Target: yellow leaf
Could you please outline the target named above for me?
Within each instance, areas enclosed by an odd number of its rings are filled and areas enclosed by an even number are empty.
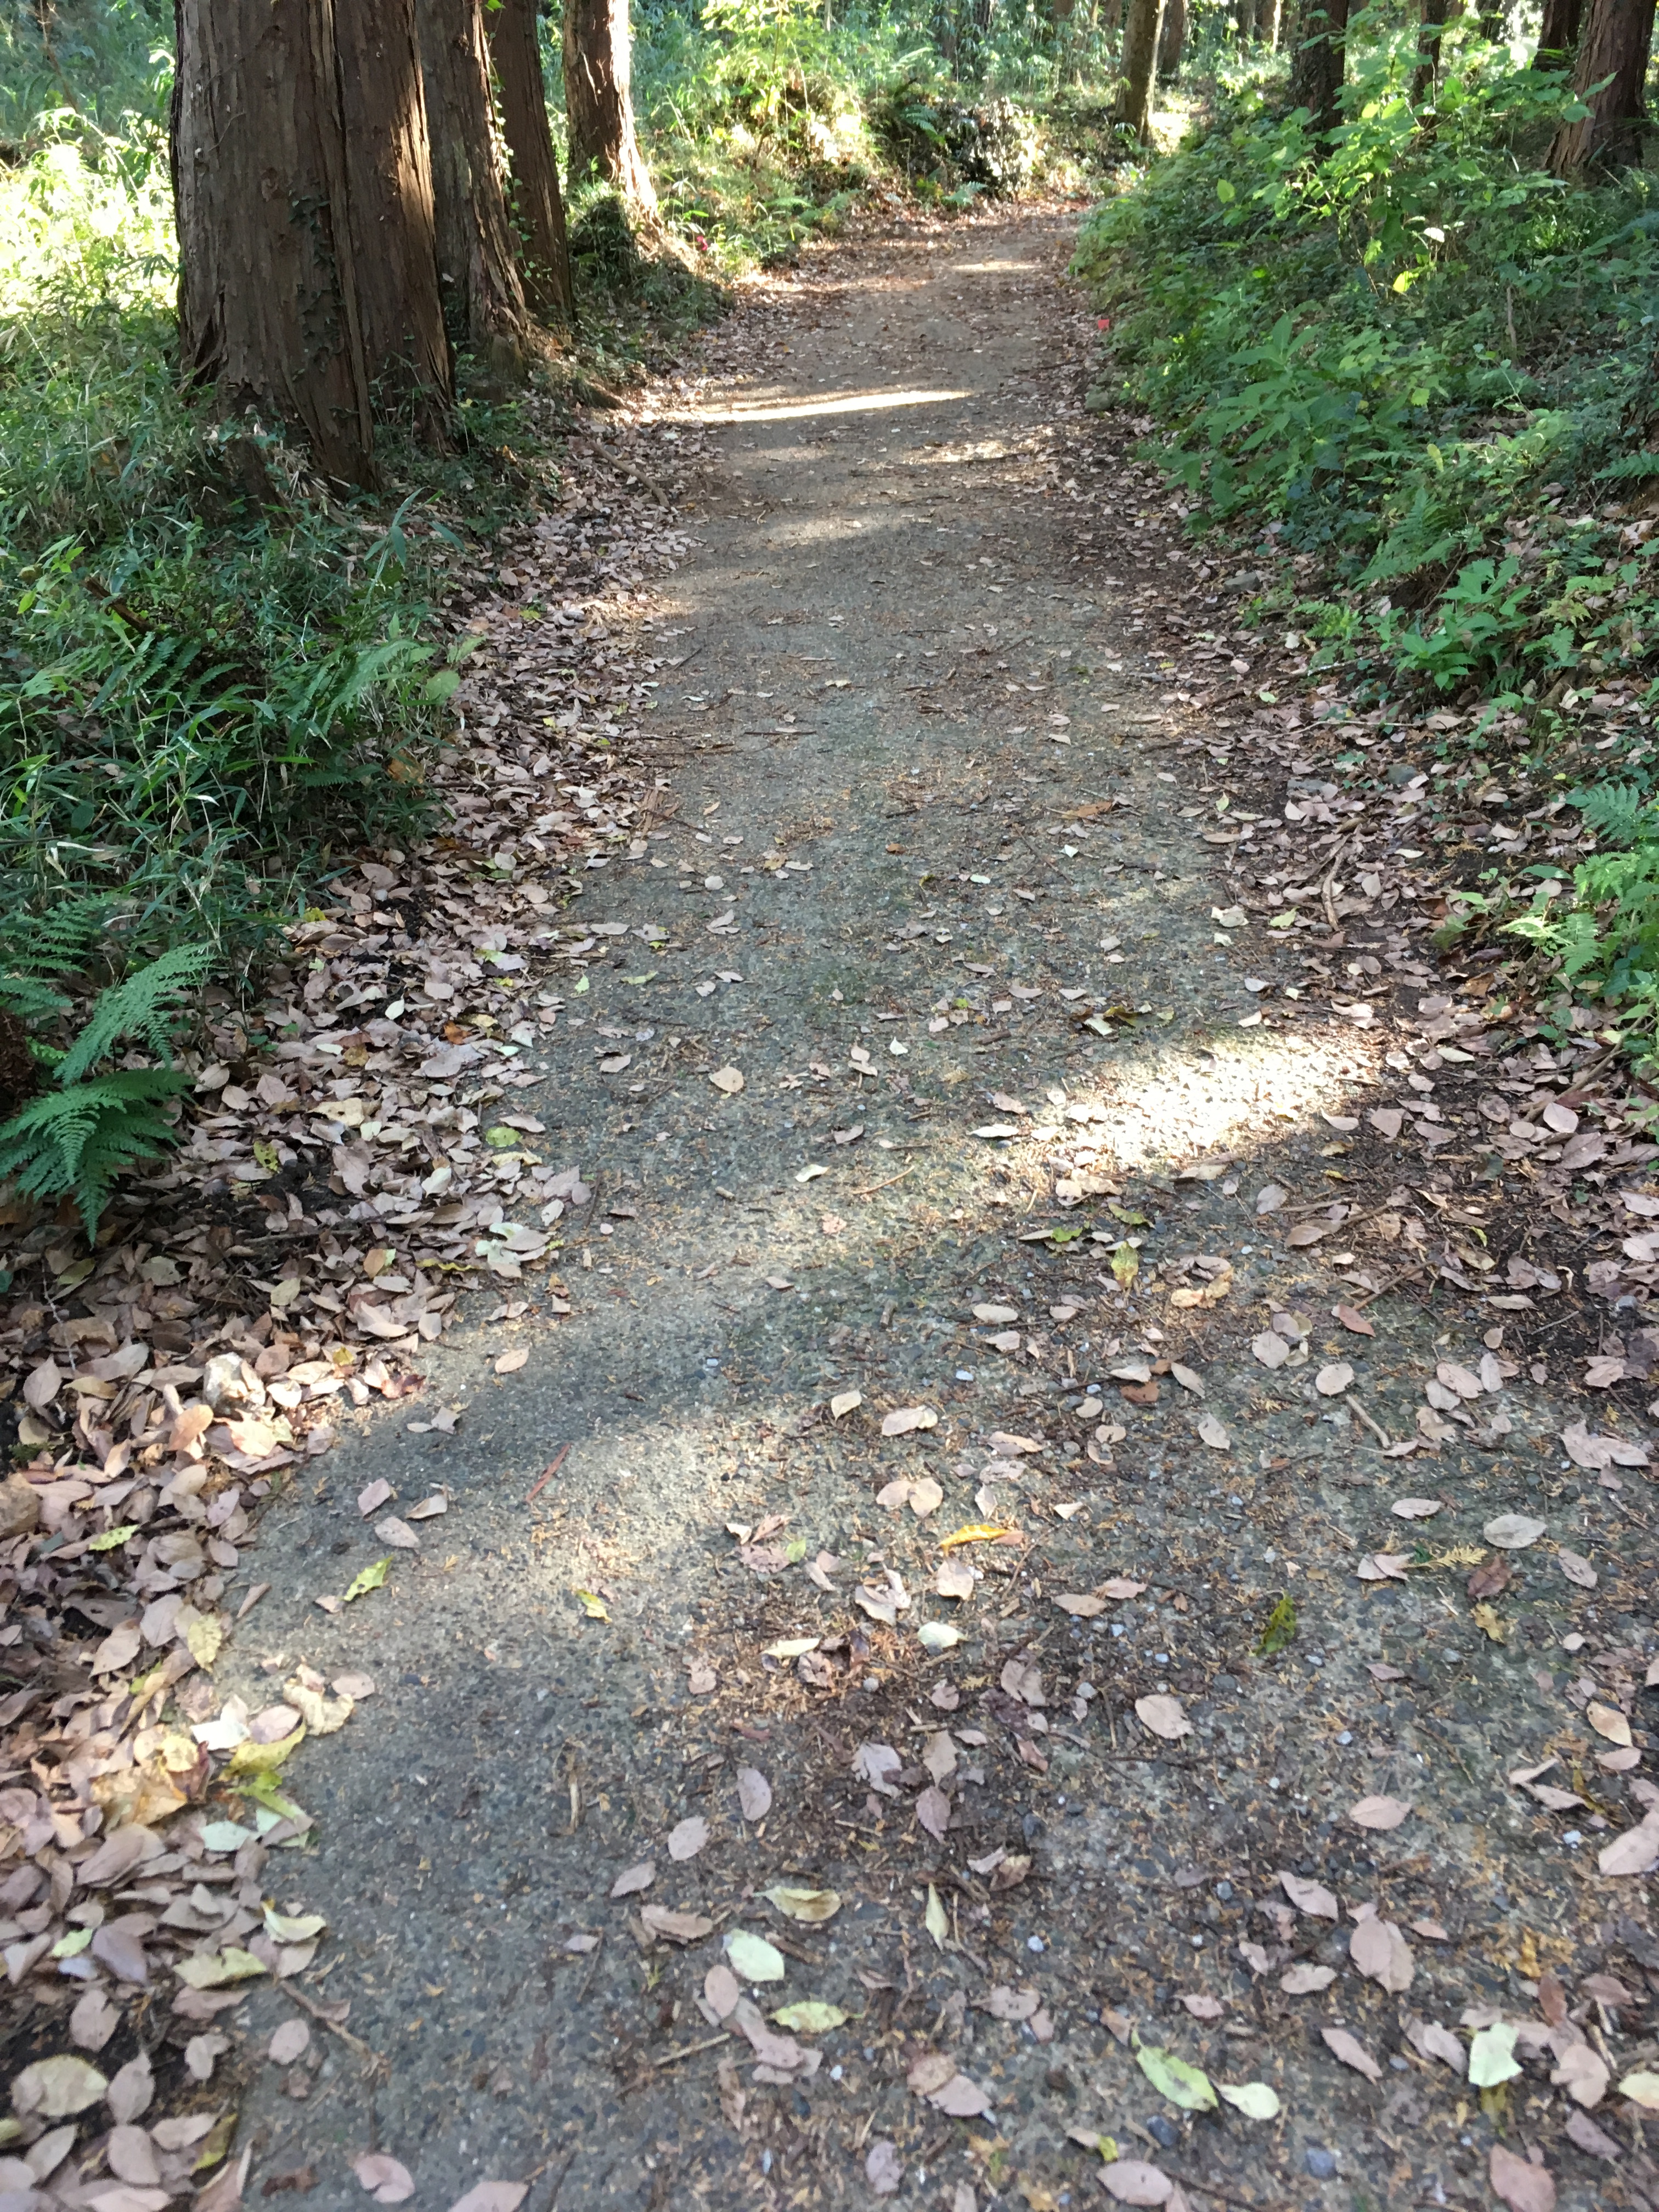
[[[927,1930],[939,1948],[943,1949],[950,1929],[945,1910],[936,1888],[931,1882],[927,1887],[925,1921]]]
[[[232,1778],[275,1772],[284,1764],[305,1737],[307,1731],[302,1723],[291,1735],[270,1744],[256,1743],[250,1738],[239,1744],[232,1753],[227,1771]]]
[[[278,1173],[281,1166],[280,1156],[276,1146],[268,1140],[259,1139],[254,1142],[252,1151],[258,1165],[270,1174]]]
[[[585,1615],[589,1618],[608,1622],[611,1618],[607,1607],[602,1599],[592,1592],[576,1587],[573,1591],[582,1607]]]
[[[349,1602],[385,1584],[391,1563],[390,1555],[386,1555],[363,1570],[355,1577],[344,1594],[344,1602]]]
[[[191,1656],[201,1668],[210,1668],[219,1654],[224,1642],[225,1633],[223,1624],[216,1619],[203,1618],[190,1624],[185,1632],[185,1641]]]
[[[1472,1618],[1491,1640],[1500,1644],[1508,1641],[1511,1626],[1498,1615],[1489,1601],[1480,1601],[1472,1608]]]
[[[1012,1528],[986,1523],[970,1523],[964,1526],[941,1539],[941,1548],[947,1550],[963,1544],[981,1541],[996,1541],[1016,1533]]]

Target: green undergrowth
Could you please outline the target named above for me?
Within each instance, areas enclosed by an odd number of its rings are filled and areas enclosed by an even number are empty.
[[[1327,662],[1360,674],[1376,697],[1541,696],[1557,684],[1646,670],[1650,555],[1626,526],[1659,482],[1653,339],[1659,313],[1659,190],[1639,172],[1589,189],[1563,187],[1542,172],[1547,143],[1573,99],[1560,77],[1515,66],[1507,50],[1465,41],[1434,106],[1411,106],[1411,35],[1399,33],[1361,47],[1352,62],[1346,122],[1324,148],[1269,85],[1243,92],[1226,115],[1097,212],[1078,257],[1113,325],[1100,391],[1154,416],[1159,458],[1191,495],[1200,526],[1265,524],[1323,592],[1300,596]]]
[[[1078,260],[1109,325],[1091,404],[1125,406],[1147,418],[1148,445],[1224,567],[1255,571],[1259,615],[1306,638],[1324,712],[1411,734],[1416,749],[1456,756],[1474,786],[1501,775],[1516,805],[1573,794],[1601,848],[1576,871],[1486,871],[1457,897],[1452,928],[1523,943],[1577,991],[1595,996],[1650,1060],[1659,1007],[1659,817],[1644,797],[1653,781],[1652,709],[1659,701],[1659,180],[1638,170],[1564,186],[1546,173],[1546,151],[1559,121],[1578,111],[1564,77],[1526,68],[1468,28],[1450,33],[1439,93],[1412,104],[1413,37],[1358,18],[1343,125],[1323,143],[1288,106],[1282,69],[1236,85],[1211,122],[1099,208],[1083,234]]]

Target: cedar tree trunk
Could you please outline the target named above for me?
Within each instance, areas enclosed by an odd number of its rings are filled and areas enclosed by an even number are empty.
[[[1293,106],[1310,109],[1315,131],[1328,133],[1341,122],[1340,95],[1345,79],[1346,29],[1350,0],[1304,0],[1297,26],[1291,66],[1291,94]]]
[[[446,325],[454,343],[481,355],[523,357],[527,310],[517,268],[504,191],[504,161],[495,125],[483,0],[417,0],[433,183],[437,263]]]
[[[1279,45],[1281,26],[1281,0],[1258,0],[1256,21],[1256,37],[1270,51],[1276,50]]]
[[[255,412],[301,431],[322,473],[363,485],[374,483],[374,409],[377,386],[416,390],[442,406],[450,398],[449,363],[439,305],[420,80],[406,9],[390,0],[391,32],[365,32],[371,0],[175,0],[177,54],[170,149],[180,259],[180,366],[189,384],[215,386],[227,410]]]
[[[1578,40],[1583,11],[1583,0],[1544,0],[1539,39],[1532,65],[1539,68],[1557,67],[1571,58]]]
[[[1576,92],[1591,111],[1584,119],[1561,125],[1549,149],[1548,166],[1554,174],[1564,177],[1591,162],[1612,167],[1639,161],[1644,112],[1643,94],[1653,30],[1655,0],[1591,0],[1578,43],[1573,82]],[[1605,78],[1610,80],[1598,91],[1590,90]]]
[[[537,0],[500,0],[488,17],[489,41],[500,89],[503,123],[509,151],[513,211],[517,227],[525,292],[532,312],[542,321],[562,328],[574,325],[575,316],[564,212],[546,103],[537,21]]]
[[[1159,77],[1173,82],[1178,76],[1183,54],[1188,20],[1188,0],[1165,0],[1164,14],[1158,49],[1158,70]]]
[[[631,54],[628,0],[564,0],[562,57],[572,183],[597,172],[616,185],[625,203],[636,216],[653,222],[657,215],[656,194],[637,142],[630,95]]]
[[[1119,94],[1118,119],[1144,145],[1149,139],[1154,65],[1161,36],[1164,0],[1127,0],[1125,14],[1121,68],[1122,79]]]

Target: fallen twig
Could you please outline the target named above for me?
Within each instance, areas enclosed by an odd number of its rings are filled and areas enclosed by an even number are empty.
[[[554,1457],[522,1501],[526,1506],[531,1504],[556,1473],[571,1447],[567,1443],[561,1446]]]
[[[651,2063],[653,2069],[666,2068],[690,2057],[712,2049],[732,2040],[731,2032],[724,2032],[713,2037],[666,2053],[653,2059]]]

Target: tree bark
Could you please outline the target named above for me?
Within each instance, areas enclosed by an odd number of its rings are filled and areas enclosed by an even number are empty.
[[[505,194],[503,155],[495,124],[482,0],[418,0],[422,57],[432,168],[437,263],[446,325],[454,343],[480,355],[523,358],[526,335],[526,304],[515,260]]]
[[[658,218],[655,191],[638,144],[631,102],[631,49],[628,0],[564,0],[562,58],[569,143],[569,173],[573,185],[596,172],[615,185],[630,210],[650,223]]]
[[[1119,120],[1142,145],[1149,141],[1154,68],[1161,36],[1165,0],[1128,0],[1125,11],[1118,114]]]
[[[1236,38],[1240,44],[1249,43],[1255,38],[1257,8],[1257,0],[1234,0],[1234,17]]]
[[[1281,28],[1281,0],[1258,0],[1256,21],[1256,35],[1260,42],[1270,51],[1275,51],[1279,46]]]
[[[431,169],[414,0],[331,0],[358,295],[371,376],[377,388],[412,403],[425,435],[444,439],[453,396],[453,368],[439,288]]]
[[[1340,94],[1345,81],[1346,29],[1350,0],[1304,0],[1297,29],[1291,76],[1291,105],[1310,109],[1315,131],[1327,134],[1341,122]]]
[[[1422,106],[1431,96],[1440,76],[1440,50],[1445,27],[1461,13],[1462,0],[1421,0],[1418,46],[1419,59],[1412,83],[1411,99],[1413,107]]]
[[[1583,0],[1545,0],[1539,38],[1532,64],[1535,68],[1559,67],[1571,58],[1578,40],[1583,11]]]
[[[439,303],[421,88],[410,19],[396,0],[174,0],[177,52],[170,151],[180,259],[179,310],[181,368],[188,384],[216,388],[222,405],[298,429],[322,473],[366,486],[374,481],[374,435],[377,392],[415,393],[433,421],[451,398],[450,367]]]
[[[1547,164],[1553,173],[1563,178],[1592,162],[1610,167],[1639,161],[1644,112],[1643,95],[1653,31],[1655,0],[1589,0],[1588,15],[1580,36],[1573,78],[1574,89],[1590,112],[1583,120],[1561,125],[1551,146]],[[1590,88],[1608,79],[1599,92]]]
[[[512,198],[526,296],[532,312],[540,320],[564,329],[574,325],[575,313],[564,210],[546,105],[538,28],[536,0],[501,0],[488,18],[490,48],[500,88],[503,123],[510,158]]]
[[[1178,76],[1183,54],[1188,21],[1188,0],[1166,0],[1158,55],[1158,75],[1164,80],[1174,81]]]

